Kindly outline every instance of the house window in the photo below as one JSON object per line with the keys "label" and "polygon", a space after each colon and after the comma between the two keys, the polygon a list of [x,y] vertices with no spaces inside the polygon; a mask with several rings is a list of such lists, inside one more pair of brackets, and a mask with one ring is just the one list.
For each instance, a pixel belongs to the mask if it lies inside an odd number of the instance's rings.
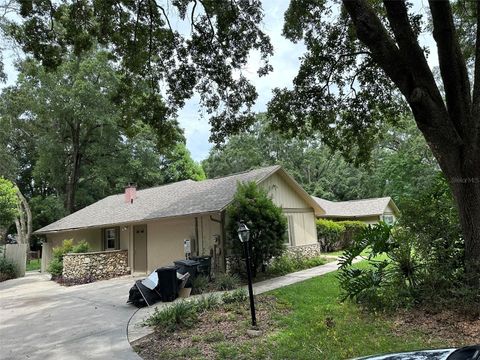
{"label": "house window", "polygon": [[385,215],[383,216],[383,220],[386,224],[390,225],[393,225],[394,221],[394,216],[392,215]]}
{"label": "house window", "polygon": [[118,229],[119,228],[108,228],[104,230],[104,250],[114,250],[119,248]]}
{"label": "house window", "polygon": [[287,229],[287,235],[286,244],[289,245],[294,245],[294,220],[292,215],[287,215],[288,224]]}

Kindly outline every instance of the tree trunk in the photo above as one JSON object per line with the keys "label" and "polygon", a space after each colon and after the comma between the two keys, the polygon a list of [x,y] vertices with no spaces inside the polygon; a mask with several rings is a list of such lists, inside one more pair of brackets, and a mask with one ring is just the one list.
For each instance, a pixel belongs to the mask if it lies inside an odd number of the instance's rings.
{"label": "tree trunk", "polygon": [[80,125],[81,124],[77,123],[73,131],[72,128],[73,150],[71,161],[71,170],[67,180],[65,192],[65,209],[68,215],[75,211],[75,200],[76,190],[78,179],[80,175],[81,158],[80,143]]}
{"label": "tree trunk", "polygon": [[[29,244],[32,232],[32,215],[31,210],[28,203],[26,199],[21,192],[17,186],[17,196],[19,200],[18,205],[18,209],[19,215],[15,221],[17,232],[18,242],[24,244]],[[28,252],[28,246],[27,249]]]}
{"label": "tree trunk", "polygon": [[465,243],[465,259],[466,273],[473,285],[480,286],[480,177],[468,177],[463,176],[450,179],[459,214],[459,216]]}

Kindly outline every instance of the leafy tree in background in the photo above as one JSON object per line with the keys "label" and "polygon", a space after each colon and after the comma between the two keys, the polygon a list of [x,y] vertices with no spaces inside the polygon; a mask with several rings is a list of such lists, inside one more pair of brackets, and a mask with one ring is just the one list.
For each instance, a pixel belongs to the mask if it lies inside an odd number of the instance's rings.
{"label": "leafy tree in background", "polygon": [[7,228],[13,224],[18,215],[18,210],[17,212],[18,204],[17,191],[15,185],[10,181],[0,176],[0,228]]}
{"label": "leafy tree in background", "polygon": [[244,254],[244,246],[238,239],[238,223],[242,220],[246,223],[250,230],[250,240],[249,242],[253,274],[254,278],[260,265],[268,263],[274,257],[280,256],[285,249],[285,245],[287,233],[287,220],[283,213],[282,209],[274,204],[267,191],[261,188],[254,182],[248,183],[239,183],[233,200],[226,210],[227,220],[227,225],[226,229],[227,235],[230,239],[231,247],[234,255],[239,258],[243,258]]}
{"label": "leafy tree in background", "polygon": [[201,165],[195,162],[191,157],[190,153],[184,143],[179,143],[167,154],[163,158],[161,164],[162,175],[164,183],[176,182],[181,180],[190,179],[198,181],[203,180],[206,178],[204,171]]}

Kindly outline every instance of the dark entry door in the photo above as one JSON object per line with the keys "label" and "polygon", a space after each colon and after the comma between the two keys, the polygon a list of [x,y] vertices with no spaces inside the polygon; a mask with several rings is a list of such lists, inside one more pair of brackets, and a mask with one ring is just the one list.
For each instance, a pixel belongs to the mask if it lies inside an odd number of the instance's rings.
{"label": "dark entry door", "polygon": [[134,235],[134,272],[142,272],[147,273],[147,225],[139,225],[133,227]]}

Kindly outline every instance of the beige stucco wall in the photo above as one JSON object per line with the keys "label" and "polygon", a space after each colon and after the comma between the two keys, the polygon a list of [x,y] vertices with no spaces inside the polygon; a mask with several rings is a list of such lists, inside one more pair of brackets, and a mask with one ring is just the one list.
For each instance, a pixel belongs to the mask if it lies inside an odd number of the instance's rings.
{"label": "beige stucco wall", "polygon": [[294,242],[291,246],[297,246],[313,244],[317,243],[317,236],[315,224],[315,217],[313,209],[297,192],[293,190],[291,186],[277,173],[271,176],[260,183],[260,186],[266,189],[269,193],[274,203],[282,208],[286,217],[290,216],[293,220],[294,238]]}
{"label": "beige stucco wall", "polygon": [[[152,271],[159,267],[164,266],[172,265],[173,261],[185,258],[184,249],[184,239],[190,239],[192,244],[192,255],[210,255],[214,257],[214,268],[223,269],[223,253],[221,249],[223,242],[220,223],[213,221],[209,215],[205,215],[197,217],[197,222],[198,230],[195,229],[195,216],[184,217],[175,219],[170,219],[154,221],[147,223],[147,265],[148,271]],[[213,219],[220,220],[220,214],[216,215],[212,215]],[[198,231],[198,240],[195,238]]]}

